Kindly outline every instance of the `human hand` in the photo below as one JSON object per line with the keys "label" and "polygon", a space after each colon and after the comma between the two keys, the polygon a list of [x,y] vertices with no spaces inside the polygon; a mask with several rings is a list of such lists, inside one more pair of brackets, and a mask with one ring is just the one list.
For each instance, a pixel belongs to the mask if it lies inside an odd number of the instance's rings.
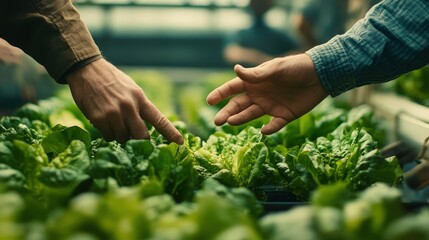
{"label": "human hand", "polygon": [[183,138],[179,132],[145,95],[142,89],[127,75],[108,62],[104,59],[99,59],[73,72],[66,77],[68,83],[74,100],[79,108],[89,120],[102,134],[105,139],[109,141],[114,140],[123,143],[130,139],[148,139],[150,136],[144,120],[146,120],[154,126],[168,140],[179,144],[183,144]]}
{"label": "human hand", "polygon": [[23,51],[11,45],[3,39],[0,38],[0,63],[13,64],[17,64],[21,63],[22,60],[24,55]]}
{"label": "human hand", "polygon": [[237,125],[242,124],[267,114],[273,116],[273,119],[260,130],[264,134],[271,134],[278,131],[288,123],[308,112],[328,96],[323,88],[314,67],[312,60],[305,54],[301,54],[280,58],[276,58],[253,68],[244,68],[237,64],[234,69],[237,75],[237,77],[215,89],[207,96],[207,103],[213,105],[227,98],[232,97],[228,104],[217,113],[214,120],[216,125],[222,125],[228,122],[230,125]]}

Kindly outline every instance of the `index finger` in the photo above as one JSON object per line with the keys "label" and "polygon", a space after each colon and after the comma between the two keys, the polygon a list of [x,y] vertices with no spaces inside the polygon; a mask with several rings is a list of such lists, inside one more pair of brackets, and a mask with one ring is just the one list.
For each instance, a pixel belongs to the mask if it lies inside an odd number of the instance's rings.
{"label": "index finger", "polygon": [[177,143],[178,144],[183,144],[184,140],[181,134],[170,122],[156,107],[152,102],[146,101],[146,104],[142,104],[142,105],[144,109],[141,109],[140,114],[142,118],[146,120],[153,125],[158,132],[165,137],[168,141]]}
{"label": "index finger", "polygon": [[244,92],[245,88],[244,83],[240,78],[236,77],[213,90],[213,91],[209,93],[206,100],[209,105],[214,105],[222,101],[223,100],[228,98],[234,95]]}

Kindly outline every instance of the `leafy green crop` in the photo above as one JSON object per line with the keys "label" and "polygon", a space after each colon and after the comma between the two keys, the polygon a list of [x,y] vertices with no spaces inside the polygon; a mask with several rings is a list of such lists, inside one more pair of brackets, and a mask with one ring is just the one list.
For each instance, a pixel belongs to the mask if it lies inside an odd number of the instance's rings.
{"label": "leafy green crop", "polygon": [[394,89],[397,93],[405,96],[416,102],[424,105],[429,107],[429,91],[428,93],[429,85],[428,81],[429,77],[429,66],[427,66],[422,68],[408,73],[401,76],[394,81]]}
{"label": "leafy green crop", "polygon": [[362,190],[377,182],[384,182],[391,185],[397,185],[402,179],[402,171],[396,157],[386,158],[382,157],[381,154],[371,136],[363,129],[358,129],[349,130],[346,125],[342,125],[326,137],[318,137],[314,142],[308,141],[300,147],[286,148],[280,145],[275,148],[273,153],[274,155],[272,164],[277,168],[280,174],[284,178],[283,182],[287,190],[293,193],[302,199],[307,199],[310,193],[319,186],[340,182],[344,182],[351,190]]}
{"label": "leafy green crop", "polygon": [[[150,126],[151,140],[130,140],[123,144],[103,140],[70,99],[70,94],[60,93],[57,97],[24,106],[13,115],[0,118],[0,239],[20,239],[29,238],[48,239],[276,239],[280,236],[303,236],[303,232],[293,231],[279,236],[283,229],[306,229],[309,238],[328,239],[333,236],[346,236],[373,237],[391,225],[383,215],[395,220],[403,215],[386,215],[387,209],[396,206],[383,200],[377,208],[366,203],[374,200],[355,201],[355,197],[372,185],[381,182],[394,187],[401,181],[402,173],[396,158],[383,158],[377,149],[382,139],[371,108],[363,106],[347,110],[338,108],[322,106],[293,122],[276,134],[265,136],[260,133],[260,128],[269,118],[262,118],[241,126],[214,127],[207,123],[200,127],[206,135],[199,135],[191,132],[187,123],[172,119],[173,123],[184,135],[185,145],[170,143]],[[266,198],[266,186],[273,186],[305,202],[312,198],[314,206],[305,210],[295,210],[304,219],[283,221],[283,217],[261,218],[263,212],[262,203]],[[351,205],[371,209],[371,213],[363,212],[357,221],[345,220],[344,214],[354,215]],[[211,121],[213,111],[208,111],[205,117],[199,115],[198,121]],[[409,232],[409,228],[398,229],[398,237]],[[342,184],[333,189],[327,187],[333,184]],[[318,207],[328,207],[319,212]],[[364,230],[368,235],[360,235]],[[424,230],[415,230],[422,234]]]}
{"label": "leafy green crop", "polygon": [[324,186],[318,189],[313,196],[310,205],[297,207],[291,210],[267,215],[260,220],[260,224],[267,239],[318,239],[348,239],[352,240],[365,239],[382,239],[386,240],[401,239],[429,239],[429,232],[424,225],[424,221],[429,221],[427,209],[415,212],[407,212],[401,201],[402,194],[399,190],[380,183],[374,185],[358,193],[349,191],[344,183],[337,183],[336,184]]}
{"label": "leafy green crop", "polygon": [[269,140],[271,146],[282,145],[288,147],[299,146],[303,144],[308,140],[314,141],[319,137],[324,137],[335,130],[341,125],[345,125],[350,129],[359,128],[363,128],[372,136],[379,146],[384,146],[384,131],[378,123],[376,118],[375,118],[373,109],[367,105],[362,105],[349,109],[345,109],[334,107],[330,101],[326,101],[307,114],[290,123],[284,128],[277,133],[271,135]]}

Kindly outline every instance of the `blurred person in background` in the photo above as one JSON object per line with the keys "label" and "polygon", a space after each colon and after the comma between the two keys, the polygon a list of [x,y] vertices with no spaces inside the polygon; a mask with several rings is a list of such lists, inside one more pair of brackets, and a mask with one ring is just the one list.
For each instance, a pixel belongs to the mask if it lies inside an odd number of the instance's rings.
{"label": "blurred person in background", "polygon": [[344,33],[346,29],[347,18],[348,14],[348,0],[293,0],[293,24],[298,38],[304,50],[307,50],[312,47],[326,42],[336,35]]}
{"label": "blurred person in background", "polygon": [[380,2],[382,0],[349,0],[348,9],[348,20],[346,26],[347,29],[351,27],[355,22],[364,17],[367,11],[373,6]]}
{"label": "blurred person in background", "polygon": [[131,78],[116,67],[104,59],[77,10],[70,0],[25,0],[21,1],[0,1],[0,37],[22,50],[44,66],[51,77],[61,84],[68,84],[75,102],[81,111],[100,132],[107,141],[116,140],[122,143],[130,139],[141,139],[150,137],[145,121],[149,121],[168,141],[183,143],[183,138],[181,134],[146,96],[143,91]]}
{"label": "blurred person in background", "polygon": [[[349,0],[348,15],[348,19],[346,25],[347,30],[360,19],[364,17],[366,13],[371,7],[380,2],[380,0]],[[348,101],[351,106],[356,106],[360,104],[365,103],[369,97],[375,86],[373,85],[367,85],[354,89],[348,92],[348,94],[343,96],[348,98]]]}
{"label": "blurred person in background", "polygon": [[267,114],[273,117],[271,121],[260,130],[264,134],[271,134],[278,131],[290,122],[310,111],[329,95],[335,97],[347,91],[360,86],[389,81],[404,73],[423,67],[429,63],[429,1],[425,0],[404,1],[396,0],[384,0],[370,9],[364,18],[358,21],[344,34],[336,36],[327,42],[312,48],[305,53],[296,55],[273,59],[253,68],[244,68],[236,64],[234,69],[237,77],[215,89],[207,97],[207,102],[212,105],[231,97],[227,105],[218,112],[214,121],[216,125],[222,125],[226,123],[233,125],[239,125]]}
{"label": "blurred person in background", "polygon": [[267,12],[274,7],[274,0],[250,0],[249,2],[248,9],[252,18],[252,23],[249,28],[239,30],[231,34],[227,35],[224,50],[224,59],[229,63],[240,63],[245,65],[254,66],[273,58],[274,57],[286,55],[289,52],[297,49],[299,45],[294,40],[286,34],[269,26],[264,19]]}
{"label": "blurred person in background", "polygon": [[252,24],[250,28],[240,30],[232,34],[228,35],[224,52],[224,58],[229,63],[239,63],[248,66],[254,66],[269,60],[275,57],[283,56],[305,51],[312,47],[325,42],[334,36],[345,32],[347,20],[348,4],[348,0],[288,0],[288,5],[289,11],[285,14],[290,14],[291,23],[286,24],[283,32],[270,27],[265,21],[265,17],[268,11],[274,7],[277,1],[273,0],[250,0],[248,8],[252,16]]}
{"label": "blurred person in background", "polygon": [[49,84],[43,84],[42,86],[38,86],[44,79],[46,77],[45,72],[39,64],[21,50],[11,45],[5,40],[0,38],[0,116],[13,113],[15,109],[28,102],[33,102],[41,98],[49,96],[53,91],[53,86]]}

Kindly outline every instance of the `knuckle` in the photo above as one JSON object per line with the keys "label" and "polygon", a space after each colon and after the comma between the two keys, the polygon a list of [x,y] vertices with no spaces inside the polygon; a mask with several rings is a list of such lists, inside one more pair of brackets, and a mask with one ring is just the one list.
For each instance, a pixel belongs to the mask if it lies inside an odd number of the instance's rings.
{"label": "knuckle", "polygon": [[119,115],[119,113],[117,109],[118,108],[112,107],[107,107],[104,109],[104,113],[102,113],[100,114],[100,118],[113,118],[118,115]]}
{"label": "knuckle", "polygon": [[102,123],[111,119],[117,118],[117,117],[119,114],[118,110],[116,108],[112,107],[107,107],[106,105],[106,107],[99,111],[92,112],[87,115],[88,120],[93,124],[97,125]]}
{"label": "knuckle", "polygon": [[127,142],[130,138],[129,136],[123,135],[121,136],[119,136],[117,140],[118,142],[122,144]]}
{"label": "knuckle", "polygon": [[86,117],[87,117],[90,122],[95,126],[99,125],[99,123],[101,123],[104,119],[103,115],[100,113],[90,112],[92,113],[88,113]]}
{"label": "knuckle", "polygon": [[262,77],[264,72],[261,68],[255,68],[252,73],[253,73],[253,77],[256,79],[258,79]]}
{"label": "knuckle", "polygon": [[169,123],[169,121],[165,116],[161,116],[157,121],[156,123],[159,128],[164,128],[168,127]]}
{"label": "knuckle", "polygon": [[126,112],[133,111],[135,108],[135,106],[134,102],[126,99],[127,100],[123,100],[120,105],[122,111],[128,111]]}
{"label": "knuckle", "polygon": [[137,86],[138,87],[132,88],[130,89],[130,93],[133,97],[138,98],[145,98],[145,94],[143,90],[142,88],[141,90],[141,88]]}

